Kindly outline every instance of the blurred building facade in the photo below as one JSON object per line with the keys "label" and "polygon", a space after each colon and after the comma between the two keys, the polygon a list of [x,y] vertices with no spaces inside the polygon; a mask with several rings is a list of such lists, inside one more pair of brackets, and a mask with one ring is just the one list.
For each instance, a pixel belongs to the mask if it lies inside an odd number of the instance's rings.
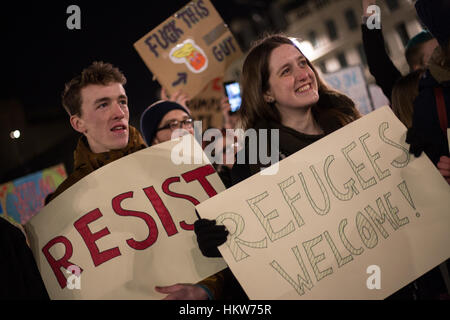
{"label": "blurred building facade", "polygon": [[[345,67],[360,64],[365,68],[365,75],[368,82],[373,84],[374,80],[369,72],[362,43],[361,27],[362,21],[362,0],[313,0],[301,1],[279,0],[266,7],[266,11],[252,13],[246,20],[242,18],[232,21],[230,27],[233,32],[241,42],[244,50],[248,49],[250,42],[262,36],[261,28],[267,31],[283,32],[290,36],[302,39],[303,50],[305,55],[324,73],[334,72]],[[402,73],[407,73],[409,69],[404,54],[406,45],[409,39],[421,31],[422,27],[418,19],[412,0],[384,0],[386,1],[376,1],[381,10],[381,24],[387,51],[393,62]],[[233,65],[233,69],[227,76],[231,78],[237,78],[242,61]],[[254,27],[263,24],[262,28]],[[279,14],[281,8],[282,18]]]}
{"label": "blurred building facade", "polygon": [[[248,50],[252,42],[267,32],[284,32],[288,35],[304,39],[304,54],[324,72],[334,72],[344,67],[359,64],[366,65],[364,52],[362,47],[361,22],[362,11],[361,0],[230,0],[226,3],[218,0],[213,2],[225,19],[240,45],[243,52]],[[0,164],[0,183],[8,181],[63,162],[70,173],[73,165],[73,152],[79,135],[69,126],[67,115],[59,105],[46,107],[46,101],[35,100],[36,95],[48,85],[46,81],[33,84],[34,91],[28,88],[24,96],[28,101],[17,99],[13,93],[0,97],[0,115],[1,131],[0,146],[2,153]],[[422,30],[411,0],[378,0],[377,4],[381,7],[381,23],[388,51],[394,63],[402,73],[406,73],[408,68],[404,55],[404,47],[408,39]],[[224,80],[239,80],[243,58],[234,63]],[[58,85],[58,92],[52,92],[52,97],[59,97],[62,85],[69,77],[68,73],[59,78],[53,77]],[[133,77],[130,77],[130,100],[143,88],[135,83],[135,91],[131,93]],[[21,131],[21,139],[10,139],[10,132],[17,129]],[[135,111],[130,123],[138,123],[139,112]],[[374,82],[366,67],[365,74],[370,84]],[[24,105],[31,103],[33,107],[24,111]],[[134,101],[131,105],[148,105]],[[101,59],[111,60],[107,58],[101,55]],[[50,101],[55,103],[56,98]]]}

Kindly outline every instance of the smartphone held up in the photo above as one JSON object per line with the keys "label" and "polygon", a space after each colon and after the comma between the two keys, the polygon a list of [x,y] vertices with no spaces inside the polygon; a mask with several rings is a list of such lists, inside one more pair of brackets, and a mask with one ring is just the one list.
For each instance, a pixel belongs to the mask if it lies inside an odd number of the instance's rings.
{"label": "smartphone held up", "polygon": [[241,93],[240,86],[239,82],[233,81],[229,81],[224,83],[224,88],[230,104],[231,106],[230,114],[234,113],[238,111],[241,105]]}

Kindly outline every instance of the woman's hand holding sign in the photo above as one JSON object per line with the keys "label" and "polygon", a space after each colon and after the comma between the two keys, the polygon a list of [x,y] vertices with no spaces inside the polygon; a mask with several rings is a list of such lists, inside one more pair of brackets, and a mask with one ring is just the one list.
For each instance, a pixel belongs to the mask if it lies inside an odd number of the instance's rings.
{"label": "woman's hand holding sign", "polygon": [[450,157],[444,156],[442,156],[437,164],[437,167],[439,171],[449,184],[450,184]]}

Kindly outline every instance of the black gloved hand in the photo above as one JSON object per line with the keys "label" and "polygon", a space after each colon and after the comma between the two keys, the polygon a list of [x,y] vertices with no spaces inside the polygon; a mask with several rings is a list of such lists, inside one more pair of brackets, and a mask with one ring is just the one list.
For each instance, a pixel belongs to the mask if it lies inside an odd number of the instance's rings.
{"label": "black gloved hand", "polygon": [[407,132],[406,141],[406,142],[410,144],[410,147],[409,152],[413,154],[414,154],[415,157],[419,157],[423,151],[424,151],[427,146],[426,140],[424,138],[417,130],[413,128],[409,128]]}
{"label": "black gloved hand", "polygon": [[203,255],[207,257],[222,257],[217,247],[222,244],[226,242],[228,233],[224,225],[216,225],[216,220],[200,219],[194,222],[194,231],[197,237],[198,245]]}

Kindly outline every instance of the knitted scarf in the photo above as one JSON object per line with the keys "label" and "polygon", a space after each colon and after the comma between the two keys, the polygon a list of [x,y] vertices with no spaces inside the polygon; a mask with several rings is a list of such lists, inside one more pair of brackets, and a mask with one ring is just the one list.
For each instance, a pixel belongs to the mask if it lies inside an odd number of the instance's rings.
{"label": "knitted scarf", "polygon": [[93,153],[90,149],[84,136],[79,139],[77,147],[74,153],[74,172],[82,168],[82,167],[90,173],[99,168],[118,159],[142,149],[146,147],[144,140],[135,127],[129,126],[129,140],[128,144],[125,148],[102,153]]}

